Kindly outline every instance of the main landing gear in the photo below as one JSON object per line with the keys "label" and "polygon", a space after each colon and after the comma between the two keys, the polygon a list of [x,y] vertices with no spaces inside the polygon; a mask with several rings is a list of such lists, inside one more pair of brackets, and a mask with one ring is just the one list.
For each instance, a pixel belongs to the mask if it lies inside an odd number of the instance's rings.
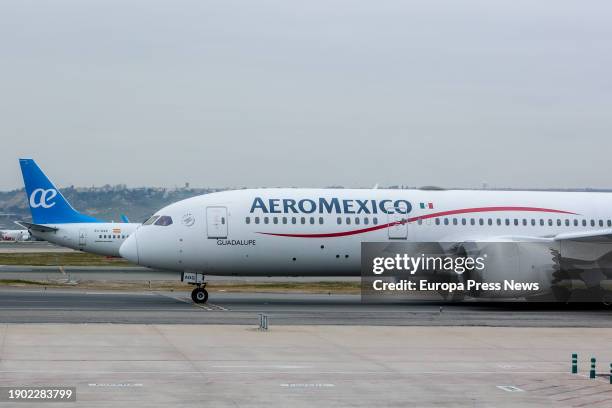
{"label": "main landing gear", "polygon": [[207,283],[201,283],[202,286],[198,285],[191,293],[191,297],[194,302],[199,304],[207,302],[209,295],[205,288],[206,284]]}

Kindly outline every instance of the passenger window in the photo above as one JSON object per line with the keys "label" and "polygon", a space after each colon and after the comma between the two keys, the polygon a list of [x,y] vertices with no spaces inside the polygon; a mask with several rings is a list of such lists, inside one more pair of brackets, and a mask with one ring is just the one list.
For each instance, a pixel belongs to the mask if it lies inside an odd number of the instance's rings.
{"label": "passenger window", "polygon": [[575,218],[573,223],[575,227],[576,225],[576,228],[579,224],[578,220],[576,219]]}
{"label": "passenger window", "polygon": [[471,218],[473,219],[470,219],[470,223],[471,225],[475,225],[475,219]]}
{"label": "passenger window", "polygon": [[502,223],[500,218],[496,218],[498,219],[495,221],[497,221],[497,225],[500,226],[501,226],[501,222]]}
{"label": "passenger window", "polygon": [[250,224],[250,217],[246,217],[245,220],[246,224]]}
{"label": "passenger window", "polygon": [[355,223],[356,225],[360,224],[360,220],[357,216],[355,219]]}
{"label": "passenger window", "polygon": [[440,225],[440,219],[439,218],[435,218],[435,223],[436,225]]}
{"label": "passenger window", "polygon": [[102,235],[99,235],[99,239],[103,238],[102,237]]}
{"label": "passenger window", "polygon": [[593,228],[595,226],[595,222],[592,218],[590,221],[590,224]]}
{"label": "passenger window", "polygon": [[418,220],[418,224],[421,225],[422,225],[423,221],[420,217]]}
{"label": "passenger window", "polygon": [[319,224],[323,224],[324,222],[324,221],[323,217],[319,217]]}
{"label": "passenger window", "polygon": [[586,220],[582,220],[582,226],[585,227],[587,226],[587,221]]}
{"label": "passenger window", "polygon": [[311,226],[313,224],[315,224],[315,219],[314,217],[310,217],[310,222]]}
{"label": "passenger window", "polygon": [[297,221],[296,217],[292,217],[292,224],[296,224],[297,222]]}
{"label": "passenger window", "polygon": [[337,217],[337,223],[338,225],[342,224],[342,219],[341,217]]}
{"label": "passenger window", "polygon": [[505,219],[505,225],[508,226],[510,225],[510,220],[509,219]]}
{"label": "passenger window", "polygon": [[517,226],[519,225],[519,220],[518,219],[514,219],[514,225]]}
{"label": "passenger window", "polygon": [[484,221],[481,217],[479,220],[479,225],[484,225]]}
{"label": "passenger window", "polygon": [[612,221],[611,220],[607,220],[607,226],[610,227],[612,226]]}
{"label": "passenger window", "polygon": [[373,217],[373,224],[376,225],[378,224],[378,220],[377,217]]}
{"label": "passenger window", "polygon": [[527,224],[527,219],[523,219],[522,222],[523,226],[526,226]]}
{"label": "passenger window", "polygon": [[[172,224],[173,222],[171,217],[169,216],[161,216],[155,223],[156,226],[168,226]],[[224,225],[225,221],[225,219],[223,216],[222,218],[222,222]]]}
{"label": "passenger window", "polygon": [[269,223],[269,219],[267,216],[263,218],[264,224],[268,224]]}
{"label": "passenger window", "polygon": [[548,219],[548,225],[551,226],[553,225],[553,223],[552,219]]}
{"label": "passenger window", "polygon": [[562,222],[560,219],[557,219],[557,226],[561,226]]}
{"label": "passenger window", "polygon": [[364,217],[364,224],[367,225],[369,224],[369,219],[368,217]]}
{"label": "passenger window", "polygon": [[567,219],[565,221],[565,226],[570,226],[570,221],[571,220]]}
{"label": "passenger window", "polygon": [[287,217],[282,217],[282,222],[283,224],[287,224]]}
{"label": "passenger window", "polygon": [[260,219],[259,217],[255,217],[254,221],[255,219],[255,224],[259,224],[260,223]]}
{"label": "passenger window", "polygon": [[535,219],[531,219],[531,225],[534,226],[536,225],[536,220]]}
{"label": "passenger window", "polygon": [[225,225],[225,221],[226,223],[225,217],[222,217],[221,220],[221,224],[224,225]]}
{"label": "passenger window", "polygon": [[448,218],[444,218],[444,225],[449,225],[449,222]]}
{"label": "passenger window", "polygon": [[301,217],[301,221],[300,219],[302,225],[306,224],[306,220],[305,217]]}
{"label": "passenger window", "polygon": [[488,224],[490,227],[493,223],[493,221],[490,217],[488,220]]}
{"label": "passenger window", "polygon": [[599,226],[602,227],[603,227],[603,220],[599,220]]}
{"label": "passenger window", "polygon": [[349,225],[351,224],[351,219],[350,217],[346,217],[346,224]]}
{"label": "passenger window", "polygon": [[453,218],[453,225],[458,225],[458,220],[457,218]]}
{"label": "passenger window", "polygon": [[466,219],[464,218],[462,218],[462,225],[466,225],[467,223]]}
{"label": "passenger window", "polygon": [[274,216],[276,217],[273,217],[273,224],[278,224],[278,217]]}

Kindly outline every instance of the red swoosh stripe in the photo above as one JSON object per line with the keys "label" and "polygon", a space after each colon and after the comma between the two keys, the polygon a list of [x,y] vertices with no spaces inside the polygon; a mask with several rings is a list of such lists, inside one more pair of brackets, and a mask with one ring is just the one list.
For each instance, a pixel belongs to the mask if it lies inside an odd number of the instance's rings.
{"label": "red swoosh stripe", "polygon": [[483,212],[521,211],[524,212],[539,212],[563,214],[578,215],[577,213],[562,210],[534,207],[508,206],[500,206],[498,207],[479,207],[445,211],[427,214],[393,222],[360,229],[331,233],[299,234],[270,233],[262,232],[258,232],[259,234],[266,235],[283,237],[304,238],[329,238],[347,236],[359,234],[387,228],[408,222],[409,223],[425,219],[441,217],[452,215],[472,213]]}

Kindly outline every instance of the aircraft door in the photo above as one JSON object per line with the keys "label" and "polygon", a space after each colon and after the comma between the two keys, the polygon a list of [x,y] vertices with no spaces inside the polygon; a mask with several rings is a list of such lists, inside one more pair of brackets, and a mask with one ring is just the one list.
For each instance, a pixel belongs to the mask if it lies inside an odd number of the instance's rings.
{"label": "aircraft door", "polygon": [[82,228],[82,229],[79,230],[78,241],[79,248],[80,247],[84,247],[86,246],[87,234],[87,229]]}
{"label": "aircraft door", "polygon": [[389,225],[388,230],[388,239],[399,239],[406,240],[408,236],[408,222],[407,205],[404,203],[399,203],[399,208],[393,209],[393,213],[388,213],[388,221]]}
{"label": "aircraft door", "polygon": [[220,239],[227,238],[228,232],[228,226],[227,207],[207,207],[206,211],[207,213],[207,235],[209,239]]}

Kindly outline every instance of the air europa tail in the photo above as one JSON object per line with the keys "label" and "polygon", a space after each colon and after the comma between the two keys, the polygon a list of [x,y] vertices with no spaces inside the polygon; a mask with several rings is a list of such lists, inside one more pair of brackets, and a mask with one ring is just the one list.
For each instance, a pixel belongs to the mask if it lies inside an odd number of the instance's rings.
{"label": "air europa tail", "polygon": [[84,223],[101,221],[94,218],[76,211],[68,202],[53,184],[46,176],[33,159],[19,159],[24,182],[28,202],[34,224]]}

